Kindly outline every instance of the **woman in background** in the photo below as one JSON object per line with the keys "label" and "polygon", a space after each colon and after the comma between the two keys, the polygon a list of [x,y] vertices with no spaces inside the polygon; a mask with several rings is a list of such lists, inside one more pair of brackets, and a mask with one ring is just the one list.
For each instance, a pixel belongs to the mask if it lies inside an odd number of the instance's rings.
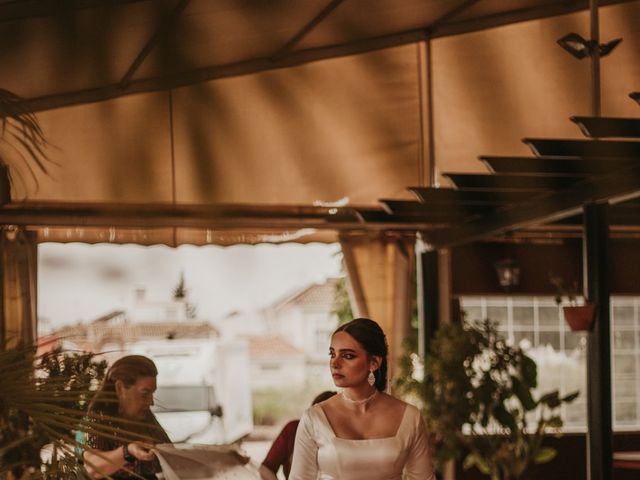
{"label": "woman in background", "polygon": [[426,430],[418,409],[385,393],[387,382],[387,361],[388,349],[384,332],[375,321],[359,317],[339,327],[332,336],[329,352],[331,373],[336,386],[343,389],[340,394],[309,408],[301,419],[297,431],[290,480],[398,480],[403,478],[409,480],[431,480],[435,478],[428,446]]}
{"label": "woman in background", "polygon": [[170,441],[166,433],[159,424],[150,409],[153,404],[153,395],[156,389],[157,369],[153,361],[146,357],[138,355],[130,355],[118,359],[109,369],[103,383],[95,395],[89,407],[89,418],[93,425],[85,434],[86,449],[83,454],[84,467],[92,478],[102,478],[108,476],[114,479],[156,479],[156,473],[161,471],[159,463],[151,449],[157,443],[166,443]]}
{"label": "woman in background", "polygon": [[[281,466],[286,479],[288,479],[290,472],[295,440],[296,431],[300,420],[292,420],[285,425],[274,441],[266,457],[262,463],[262,465],[269,469],[275,476]],[[325,391],[316,396],[312,402],[312,406],[331,397],[337,393],[332,391]]]}

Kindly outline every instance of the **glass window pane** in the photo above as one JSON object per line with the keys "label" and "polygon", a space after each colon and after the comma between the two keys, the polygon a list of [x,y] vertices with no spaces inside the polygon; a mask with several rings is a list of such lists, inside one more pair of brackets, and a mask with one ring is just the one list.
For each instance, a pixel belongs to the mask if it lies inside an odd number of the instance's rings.
{"label": "glass window pane", "polygon": [[614,357],[614,371],[616,375],[620,375],[624,374],[633,375],[635,374],[635,358],[633,355],[615,354]]}
{"label": "glass window pane", "polygon": [[586,403],[581,401],[576,400],[573,403],[566,405],[565,409],[564,426],[573,426],[584,427],[586,424]]}
{"label": "glass window pane", "polygon": [[[534,345],[534,334],[531,330],[530,332],[514,331],[513,338],[513,344],[516,346],[522,346],[522,348],[526,349]],[[525,343],[521,343],[524,339]]]}
{"label": "glass window pane", "polygon": [[533,307],[519,307],[513,307],[513,323],[514,329],[520,328],[529,330],[533,330],[534,324],[534,312]]}
{"label": "glass window pane", "polygon": [[564,338],[565,344],[564,348],[568,351],[578,350],[582,350],[586,348],[586,332],[573,332],[569,331],[564,333]]}
{"label": "glass window pane", "polygon": [[614,398],[629,397],[635,398],[636,390],[635,377],[626,375],[616,375],[613,380],[613,394]]}
{"label": "glass window pane", "polygon": [[539,332],[539,342],[538,344],[543,346],[547,345],[551,345],[555,350],[560,350],[560,332]]}
{"label": "glass window pane", "polygon": [[615,402],[614,406],[615,414],[615,419],[616,423],[621,424],[635,424],[636,420],[636,406],[635,402]]}
{"label": "glass window pane", "polygon": [[539,307],[538,312],[538,323],[540,328],[550,328],[548,327],[559,328],[559,308],[555,306],[551,307],[543,306],[545,307]]}
{"label": "glass window pane", "polygon": [[628,306],[613,306],[613,328],[615,329],[618,327],[630,327],[634,325],[634,311],[633,306]]}
{"label": "glass window pane", "polygon": [[482,320],[482,308],[479,306],[464,306],[463,309],[466,315],[465,318],[468,321]]}
{"label": "glass window pane", "polygon": [[635,336],[633,332],[617,330],[613,332],[613,341],[614,349],[620,350],[622,349],[633,350],[635,347]]}
{"label": "glass window pane", "polygon": [[500,324],[507,325],[508,318],[507,307],[505,306],[491,306],[487,308],[487,317],[491,320],[495,322],[499,322]]}
{"label": "glass window pane", "polygon": [[[560,309],[556,306],[552,297],[492,297],[466,297],[467,306],[461,298],[463,309],[468,312],[467,319],[474,320],[488,318],[498,324],[498,329],[506,337],[510,331],[510,343],[528,348],[527,353],[536,361],[538,368],[539,393],[559,388],[565,394],[579,389],[580,395],[572,404],[562,406],[565,429],[584,429],[586,425],[586,346],[588,334],[583,332],[571,332]],[[623,425],[625,429],[640,428],[640,365],[636,357],[640,346],[640,318],[636,318],[638,312],[637,303],[639,298],[617,297],[612,300],[612,375],[614,403],[614,428]],[[482,316],[481,305],[487,305],[487,309]]]}

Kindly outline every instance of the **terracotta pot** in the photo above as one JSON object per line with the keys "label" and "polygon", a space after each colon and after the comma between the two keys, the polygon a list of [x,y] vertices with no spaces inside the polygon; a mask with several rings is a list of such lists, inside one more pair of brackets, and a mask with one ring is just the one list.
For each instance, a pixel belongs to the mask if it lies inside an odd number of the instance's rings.
{"label": "terracotta pot", "polygon": [[564,306],[563,309],[564,316],[572,331],[586,331],[591,330],[595,311],[595,304],[589,303],[581,306]]}

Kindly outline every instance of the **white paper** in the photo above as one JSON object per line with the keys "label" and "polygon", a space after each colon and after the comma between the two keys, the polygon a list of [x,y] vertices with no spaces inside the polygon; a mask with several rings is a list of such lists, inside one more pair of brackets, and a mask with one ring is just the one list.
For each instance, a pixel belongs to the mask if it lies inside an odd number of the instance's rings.
{"label": "white paper", "polygon": [[269,472],[263,473],[265,469],[251,461],[242,449],[235,445],[213,446],[209,445],[175,444],[158,444],[154,450],[160,462],[162,469],[162,479],[167,480],[260,480],[268,477]]}

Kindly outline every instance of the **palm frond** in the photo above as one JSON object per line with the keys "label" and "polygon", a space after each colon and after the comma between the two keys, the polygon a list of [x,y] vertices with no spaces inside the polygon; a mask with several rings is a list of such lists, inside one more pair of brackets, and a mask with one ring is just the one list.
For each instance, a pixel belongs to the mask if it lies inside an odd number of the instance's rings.
{"label": "palm frond", "polygon": [[[80,430],[92,435],[118,441],[133,441],[146,438],[133,430],[145,424],[135,421],[128,421],[104,415],[98,420],[87,413],[89,403],[106,372],[107,365],[106,361],[96,361],[94,354],[64,352],[57,350],[41,356],[36,355],[34,345],[0,351],[0,432],[2,443],[0,450],[0,480],[11,478],[36,478],[41,479],[74,478],[83,467],[78,462],[74,452],[75,447],[82,447],[75,438],[75,433]],[[43,465],[41,451],[45,445],[51,445],[54,451],[51,460]],[[115,396],[103,399],[106,403],[118,401]]]}
{"label": "palm frond", "polygon": [[48,164],[56,164],[49,157],[46,151],[49,145],[35,114],[24,107],[23,99],[8,90],[0,89],[0,117],[2,124],[0,131],[0,145],[7,145],[13,150],[13,154],[0,154],[0,163],[10,167],[10,179],[15,171],[19,171],[15,168],[17,163],[23,163],[37,187],[38,183],[36,169],[49,176]]}

